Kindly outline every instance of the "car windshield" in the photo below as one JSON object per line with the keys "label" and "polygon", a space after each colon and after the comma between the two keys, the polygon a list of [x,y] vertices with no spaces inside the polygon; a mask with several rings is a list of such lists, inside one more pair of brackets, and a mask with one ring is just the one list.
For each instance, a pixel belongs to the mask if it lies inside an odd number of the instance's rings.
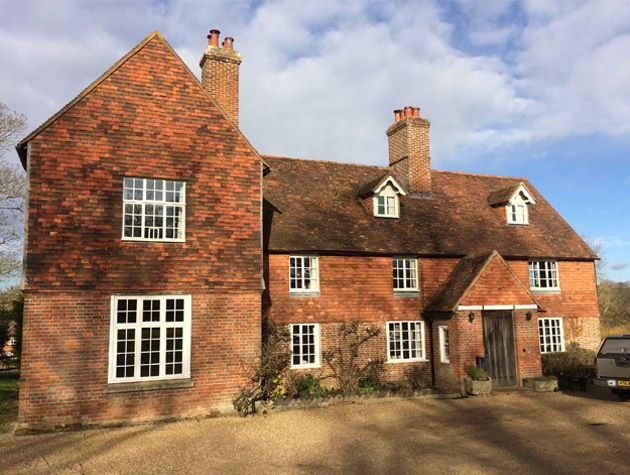
{"label": "car windshield", "polygon": [[608,338],[604,343],[600,351],[600,354],[630,354],[630,338],[624,338],[626,339],[618,338]]}

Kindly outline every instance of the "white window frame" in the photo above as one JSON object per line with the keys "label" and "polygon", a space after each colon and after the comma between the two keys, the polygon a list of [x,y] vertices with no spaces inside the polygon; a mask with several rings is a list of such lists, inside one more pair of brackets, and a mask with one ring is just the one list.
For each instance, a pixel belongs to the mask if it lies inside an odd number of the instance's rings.
{"label": "white window frame", "polygon": [[[292,292],[302,293],[309,292],[319,292],[320,288],[319,267],[319,260],[318,256],[310,255],[289,255],[289,291]],[[311,284],[311,288],[305,288],[305,271],[306,267],[304,264],[304,259],[310,259],[309,274],[309,279]],[[296,271],[296,277],[292,277],[292,269],[301,269],[300,276],[299,278]],[[300,260],[301,264],[300,266],[291,266],[292,259]],[[292,281],[300,283],[301,287],[292,288]]]}
{"label": "white window frame", "polygon": [[[439,325],[438,328],[439,337],[440,359],[440,363],[450,363],[450,339],[447,325]],[[446,351],[448,347],[448,352]]]}
{"label": "white window frame", "polygon": [[[319,323],[294,323],[289,325],[290,331],[291,368],[294,369],[320,368],[321,364],[320,351],[320,327]],[[300,359],[302,358],[303,352],[303,345],[308,344],[303,342],[302,339],[305,334],[302,329],[305,327],[313,327],[314,345],[314,361],[311,363],[302,363],[294,364],[293,338],[297,335],[294,333],[295,327],[299,327],[299,334],[297,334],[300,340],[298,344],[300,348]]]}
{"label": "white window frame", "polygon": [[[169,180],[157,178],[123,177],[123,194],[122,227],[121,232],[123,241],[167,242],[186,242],[186,182],[179,180]],[[146,206],[161,207],[163,224],[161,228],[163,236],[162,238],[145,237],[146,223]],[[141,207],[140,217],[141,221],[140,228],[141,232],[141,236],[125,236],[125,227],[126,209],[127,205]],[[166,210],[167,207],[179,208],[181,213],[180,219],[181,227],[181,236],[176,238],[165,238],[167,229],[166,224],[167,219]],[[151,199],[147,199],[147,195],[150,191],[147,186],[147,181],[164,181],[163,195],[161,200]],[[142,197],[139,199],[134,196],[131,198],[126,198],[126,187],[125,180],[133,180],[135,191],[135,180],[142,180]],[[166,182],[176,184],[177,183],[181,184],[180,197],[180,201],[166,201],[166,196],[167,192],[166,187]],[[132,220],[135,213],[132,213]]]}
{"label": "white window frame", "polygon": [[[111,298],[109,360],[108,383],[112,384],[119,383],[182,379],[190,379],[190,369],[192,302],[191,295],[144,295],[113,295]],[[159,376],[140,377],[142,328],[160,328],[159,363]],[[134,377],[116,377],[117,357],[117,331],[127,329],[135,330]],[[183,370],[181,374],[166,375],[166,333],[167,328],[182,328],[182,366]],[[117,323],[117,309],[119,300],[136,300],[136,323]],[[184,322],[165,322],[166,299],[184,299]],[[147,300],[160,300],[160,312],[159,321],[142,322],[143,302]]]}
{"label": "white window frame", "polygon": [[[528,225],[528,205],[524,202],[517,202],[515,203],[511,203],[506,206],[507,220],[508,224],[521,225]],[[521,210],[521,213],[519,214],[518,210]]]}
{"label": "white window frame", "polygon": [[[419,288],[418,285],[418,258],[400,256],[400,257],[392,257],[392,284],[394,292],[417,292]],[[407,279],[406,275],[409,268],[413,274],[414,286],[407,286]],[[397,269],[402,269],[403,273],[403,287],[397,287],[400,278],[395,274]],[[403,267],[396,267],[396,261],[403,261]]]}
{"label": "white window frame", "polygon": [[[374,195],[373,202],[374,216],[378,217],[387,218],[399,218],[399,200],[398,195],[394,190],[390,191],[386,189],[379,193]],[[384,213],[379,212],[379,200],[383,199]]]}
{"label": "white window frame", "polygon": [[[563,317],[542,317],[538,319],[538,329],[539,345],[541,354],[559,352],[565,352],[565,344],[563,322]],[[545,325],[545,321],[549,323],[549,325]],[[548,343],[547,339],[551,340]]]}
{"label": "white window frame", "polygon": [[[425,328],[424,321],[420,320],[400,320],[395,321],[386,321],[386,339],[387,363],[394,363],[423,362],[429,361],[426,356],[425,341]],[[416,352],[420,352],[420,356],[404,358],[403,353],[404,352],[402,338],[403,324],[414,325],[420,328],[420,348],[416,348]],[[392,356],[390,328],[390,325],[394,325],[394,332],[400,331],[401,348],[400,346],[401,357]],[[399,330],[395,330],[397,325],[398,325]],[[409,348],[410,356],[412,350]]]}
{"label": "white window frame", "polygon": [[[559,266],[557,260],[549,259],[531,259],[528,264],[530,287],[531,290],[542,291],[556,291],[560,290]],[[546,277],[544,280],[549,284],[555,280],[555,286],[540,286],[543,280],[540,275],[541,265],[544,265],[547,276],[551,275],[551,277]]]}

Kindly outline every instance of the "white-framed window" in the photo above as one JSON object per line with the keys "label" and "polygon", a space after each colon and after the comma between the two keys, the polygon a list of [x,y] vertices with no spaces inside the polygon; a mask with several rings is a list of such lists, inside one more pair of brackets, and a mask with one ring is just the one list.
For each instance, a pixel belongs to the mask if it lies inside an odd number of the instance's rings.
{"label": "white-framed window", "polygon": [[374,196],[374,215],[378,217],[397,218],[399,217],[399,203],[398,196],[395,192],[391,193],[383,192]]}
{"label": "white-framed window", "polygon": [[391,321],[386,323],[387,327],[387,333],[388,362],[396,362],[425,361],[425,354],[424,321]]}
{"label": "white-framed window", "polygon": [[312,292],[319,291],[319,281],[318,260],[318,256],[289,256],[289,290],[295,292]]}
{"label": "white-framed window", "polygon": [[158,179],[138,178],[125,177],[123,185],[123,226],[122,239],[137,241],[162,241],[185,242],[185,209],[186,205],[185,188],[185,182]]}
{"label": "white-framed window", "polygon": [[440,360],[443,363],[450,363],[450,348],[449,337],[448,326],[444,325],[440,325],[438,328],[439,336]]}
{"label": "white-framed window", "polygon": [[313,323],[307,324],[290,324],[291,334],[291,368],[315,368],[320,367],[320,333],[319,324]]}
{"label": "white-framed window", "polygon": [[533,260],[529,262],[529,270],[530,288],[536,290],[559,290],[559,284],[558,265],[556,260]]}
{"label": "white-framed window", "polygon": [[144,295],[142,296],[112,296],[111,309],[109,364],[109,373],[108,382],[113,383],[190,378],[191,302],[191,295]]}
{"label": "white-framed window", "polygon": [[563,323],[562,318],[556,317],[538,318],[540,353],[561,352],[565,350],[563,327]]}
{"label": "white-framed window", "polygon": [[417,266],[417,258],[393,258],[393,287],[395,291],[418,291]]}
{"label": "white-framed window", "polygon": [[527,205],[523,202],[519,202],[521,203],[516,203],[507,205],[507,219],[509,224],[528,224],[528,212]]}

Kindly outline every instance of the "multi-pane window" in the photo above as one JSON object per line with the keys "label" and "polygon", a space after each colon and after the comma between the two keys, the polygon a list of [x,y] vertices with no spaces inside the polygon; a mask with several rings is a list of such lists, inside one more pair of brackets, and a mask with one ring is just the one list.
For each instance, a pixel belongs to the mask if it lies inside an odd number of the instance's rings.
{"label": "multi-pane window", "polygon": [[528,220],[526,204],[511,204],[507,206],[508,219],[508,223],[513,224],[527,224]]}
{"label": "multi-pane window", "polygon": [[398,212],[397,195],[392,195],[380,194],[375,197],[375,215],[381,217],[398,217]]}
{"label": "multi-pane window", "polygon": [[395,322],[387,322],[388,362],[407,361],[417,361],[425,359],[424,352],[424,322],[420,321],[399,321]]}
{"label": "multi-pane window", "polygon": [[319,350],[319,324],[291,324],[291,364],[293,368],[298,368],[319,367],[320,363]]}
{"label": "multi-pane window", "polygon": [[539,318],[538,322],[540,351],[541,353],[560,352],[565,350],[562,318]]}
{"label": "multi-pane window", "polygon": [[550,260],[529,261],[529,276],[531,289],[559,289],[558,269],[556,261]]}
{"label": "multi-pane window", "polygon": [[448,328],[445,324],[438,327],[439,331],[440,356],[440,361],[443,363],[450,363],[450,349]]}
{"label": "multi-pane window", "polygon": [[125,177],[124,181],[123,200],[123,240],[171,241],[185,241],[185,182],[156,179],[134,178]]}
{"label": "multi-pane window", "polygon": [[417,259],[413,258],[393,258],[393,286],[394,290],[403,291],[414,291],[418,290],[417,275]]}
{"label": "multi-pane window", "polygon": [[109,383],[165,379],[186,378],[190,376],[190,346],[191,296],[112,296],[112,308],[110,342],[110,360]]}
{"label": "multi-pane window", "polygon": [[318,258],[315,256],[290,256],[289,263],[289,275],[290,291],[319,291],[319,285]]}

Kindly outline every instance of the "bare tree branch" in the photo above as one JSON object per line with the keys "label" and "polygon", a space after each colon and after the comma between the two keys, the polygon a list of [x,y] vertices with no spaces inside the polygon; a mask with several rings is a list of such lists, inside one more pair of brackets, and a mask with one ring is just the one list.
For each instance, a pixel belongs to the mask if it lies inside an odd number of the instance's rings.
{"label": "bare tree branch", "polygon": [[26,120],[23,115],[11,110],[4,104],[0,102],[0,281],[20,275],[22,260],[23,220],[25,199],[26,179],[25,174],[19,165],[10,164],[3,158],[4,153],[12,149],[18,137],[25,129]]}

